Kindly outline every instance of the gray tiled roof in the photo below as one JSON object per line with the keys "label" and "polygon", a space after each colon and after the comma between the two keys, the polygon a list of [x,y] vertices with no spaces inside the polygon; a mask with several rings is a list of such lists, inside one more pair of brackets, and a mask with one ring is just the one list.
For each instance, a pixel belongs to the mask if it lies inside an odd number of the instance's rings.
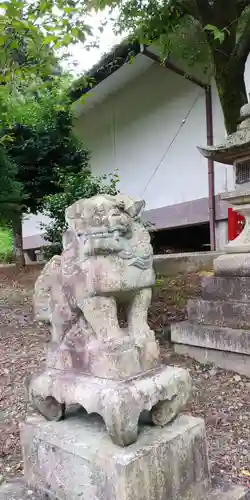
{"label": "gray tiled roof", "polygon": [[42,234],[33,234],[35,235],[24,237],[23,240],[23,249],[26,250],[36,249],[40,248],[44,246],[49,246],[49,243],[44,239]]}

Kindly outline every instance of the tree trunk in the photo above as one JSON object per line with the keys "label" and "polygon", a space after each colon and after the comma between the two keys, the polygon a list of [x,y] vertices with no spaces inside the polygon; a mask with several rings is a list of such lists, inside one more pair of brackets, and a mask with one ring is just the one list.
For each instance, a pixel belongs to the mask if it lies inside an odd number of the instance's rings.
{"label": "tree trunk", "polygon": [[25,261],[23,248],[22,233],[22,216],[20,212],[13,216],[12,223],[13,239],[14,259],[17,265],[21,267],[25,267]]}
{"label": "tree trunk", "polygon": [[235,132],[240,116],[240,108],[248,101],[244,78],[245,62],[238,59],[232,62],[231,60],[224,61],[223,58],[219,58],[219,60],[215,60],[215,79],[220,100],[224,116],[225,127],[228,134]]}

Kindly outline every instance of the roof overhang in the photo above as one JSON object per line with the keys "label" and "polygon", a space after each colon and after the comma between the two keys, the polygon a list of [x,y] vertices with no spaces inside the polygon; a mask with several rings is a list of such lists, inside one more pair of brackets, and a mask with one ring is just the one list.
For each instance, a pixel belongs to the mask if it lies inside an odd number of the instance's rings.
{"label": "roof overhang", "polygon": [[162,64],[166,68],[193,82],[195,84],[203,88],[208,87],[208,83],[203,82],[190,75],[185,71],[177,66],[168,59],[162,60],[157,49],[157,45],[151,45],[149,49],[143,44],[127,42],[124,42],[114,47],[111,52],[103,56],[99,62],[81,78],[74,83],[69,92],[70,97],[74,102],[73,107],[77,118],[89,110],[89,109],[105,100],[108,96],[115,93],[127,83],[131,81],[144,72],[155,63]]}
{"label": "roof overhang", "polygon": [[73,105],[74,110],[76,117],[78,117],[86,112],[91,108],[100,103],[116,92],[129,82],[133,81],[136,77],[145,72],[148,68],[154,64],[154,61],[146,57],[143,54],[139,53],[137,55],[117,68],[98,83],[94,84],[91,89],[85,89],[81,96]]}

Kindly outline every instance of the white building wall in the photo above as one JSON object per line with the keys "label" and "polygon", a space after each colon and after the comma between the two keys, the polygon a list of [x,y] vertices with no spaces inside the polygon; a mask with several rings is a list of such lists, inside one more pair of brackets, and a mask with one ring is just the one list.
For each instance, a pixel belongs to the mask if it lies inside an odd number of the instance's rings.
{"label": "white building wall", "polygon": [[[147,209],[159,208],[208,196],[207,162],[197,150],[197,145],[206,145],[206,122],[204,90],[190,82],[157,64],[153,65],[134,80],[96,106],[87,110],[77,121],[77,131],[92,154],[91,165],[94,174],[111,173],[117,168],[120,176],[120,189],[135,197],[143,197],[147,203]],[[218,143],[226,139],[222,113],[216,88],[213,88],[213,98],[214,142]],[[215,190],[216,194],[233,188],[232,168],[215,164]],[[26,217],[23,226],[23,237],[41,233],[40,222],[47,222],[42,215]],[[250,92],[250,57],[246,66],[246,81],[248,92]]]}
{"label": "white building wall", "polygon": [[[115,94],[110,96],[102,103],[89,110],[78,120],[77,130],[92,154],[91,168],[95,174],[113,172],[115,168],[119,169],[121,191],[125,191],[136,197],[143,196],[146,200],[148,209],[171,205],[208,196],[207,162],[199,153],[196,146],[206,144],[206,123],[204,91],[190,82],[158,65],[155,64],[144,73]],[[215,165],[215,194],[232,188],[232,169],[219,165]],[[225,132],[222,113],[216,89],[214,89],[213,98],[214,133],[216,143],[225,139]]]}
{"label": "white building wall", "polygon": [[135,80],[100,104],[89,110],[79,121],[77,127],[86,145],[90,149],[92,156],[91,166],[94,173],[112,172],[115,168],[119,169],[120,189],[136,197],[145,197],[147,204],[147,208],[151,209],[191,200],[197,197],[206,196],[207,169],[206,162],[201,156],[195,147],[197,143],[204,144],[206,137],[204,92],[196,86],[171,72],[155,64]]}
{"label": "white building wall", "polygon": [[[115,168],[119,169],[121,191],[125,191],[136,197],[143,196],[146,200],[148,209],[171,205],[208,196],[207,162],[197,150],[197,145],[206,145],[206,123],[204,91],[192,83],[155,63],[145,72],[116,93],[83,114],[77,123],[77,131],[92,154],[91,164],[93,172],[97,174],[113,172]],[[215,165],[215,190],[216,194],[233,188],[232,168],[221,165]],[[225,132],[222,113],[216,89],[214,86],[213,98],[214,140],[218,142],[225,140]],[[247,62],[247,83],[250,87],[250,61]]]}

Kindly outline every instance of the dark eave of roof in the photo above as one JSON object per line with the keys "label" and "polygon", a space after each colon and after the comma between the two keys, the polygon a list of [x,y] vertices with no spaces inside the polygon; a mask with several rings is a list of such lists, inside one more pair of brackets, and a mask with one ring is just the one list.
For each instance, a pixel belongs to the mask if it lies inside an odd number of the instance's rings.
{"label": "dark eave of roof", "polygon": [[83,77],[81,77],[75,82],[73,84],[69,90],[69,95],[73,103],[81,97],[120,68],[133,57],[140,53],[140,43],[124,41],[114,47],[113,47],[111,51],[103,56],[98,63],[93,66]]}

